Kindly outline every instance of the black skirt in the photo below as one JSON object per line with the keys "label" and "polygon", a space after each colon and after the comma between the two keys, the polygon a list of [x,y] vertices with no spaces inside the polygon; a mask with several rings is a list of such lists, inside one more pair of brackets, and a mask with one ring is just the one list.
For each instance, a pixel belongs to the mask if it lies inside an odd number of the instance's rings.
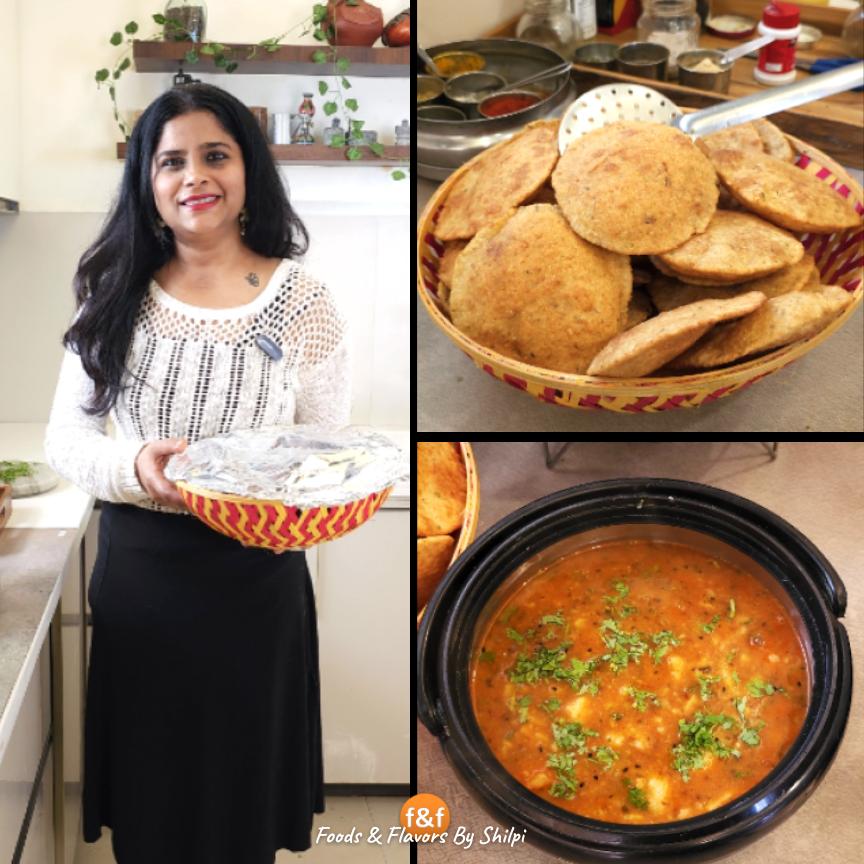
{"label": "black skirt", "polygon": [[110,827],[117,864],[273,864],[277,849],[300,851],[310,848],[313,813],[324,812],[317,634],[314,597],[304,553],[277,554],[247,547],[210,529],[194,517],[146,510],[135,506],[103,503],[97,557],[89,590],[93,629],[86,708],[83,812],[84,840],[96,842],[104,825]]}

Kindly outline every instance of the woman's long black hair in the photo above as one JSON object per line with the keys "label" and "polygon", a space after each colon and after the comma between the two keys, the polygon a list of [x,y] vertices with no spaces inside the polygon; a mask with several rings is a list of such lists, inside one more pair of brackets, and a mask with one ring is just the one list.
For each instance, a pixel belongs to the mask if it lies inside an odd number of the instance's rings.
{"label": "woman's long black hair", "polygon": [[166,121],[196,110],[208,110],[241,147],[245,168],[247,220],[244,241],[251,250],[266,257],[294,258],[305,253],[309,237],[303,223],[291,207],[265,137],[251,112],[236,97],[217,87],[198,83],[176,86],[153,101],[139,119],[128,142],[125,166],[119,194],[97,240],[81,256],[73,283],[79,314],[63,337],[63,345],[81,356],[82,365],[96,386],[90,404],[83,409],[90,415],[106,415],[115,403],[121,389],[125,361],[140,303],[154,274],[175,255],[174,237],[169,227],[163,229],[161,244],[151,179],[152,160]]}

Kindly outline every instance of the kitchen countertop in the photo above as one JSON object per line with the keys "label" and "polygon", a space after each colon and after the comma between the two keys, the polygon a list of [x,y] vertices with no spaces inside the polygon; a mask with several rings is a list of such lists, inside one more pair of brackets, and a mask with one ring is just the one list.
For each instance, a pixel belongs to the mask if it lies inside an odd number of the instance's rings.
{"label": "kitchen countertop", "polygon": [[[860,542],[860,516],[864,508],[864,444],[780,444],[777,458],[773,463],[759,443],[641,444],[573,444],[553,471],[545,468],[541,443],[494,444],[473,443],[482,495],[478,534],[515,509],[544,494],[584,482],[627,476],[668,477],[706,483],[746,497],[772,510],[804,533],[829,559],[847,586],[848,604],[843,623],[850,637],[854,667],[853,698],[849,723],[834,764],[815,791],[793,816],[747,847],[720,859],[727,864],[784,864],[818,859],[825,864],[845,864],[860,859],[861,829],[860,801],[864,800],[864,729],[856,720],[864,714],[864,557]],[[476,845],[485,827],[499,825],[503,833],[509,827],[496,822],[475,803],[452,770],[435,738],[417,722],[417,792],[438,794],[448,804],[451,816],[450,835],[460,825],[475,833],[475,843],[469,851],[451,844],[432,843],[418,847],[418,861],[427,864],[468,861],[472,864],[550,864],[564,860],[530,846]]]}
{"label": "kitchen countertop", "polygon": [[[840,330],[790,366],[757,382],[752,387],[699,408],[635,414],[569,409],[540,402],[484,373],[438,328],[415,293],[418,369],[418,431],[567,431],[571,430],[644,432],[671,431],[763,431],[779,429],[794,431],[864,431],[864,303]],[[417,193],[418,217],[439,183],[418,177]],[[856,181],[864,185],[864,172],[847,168]]]}

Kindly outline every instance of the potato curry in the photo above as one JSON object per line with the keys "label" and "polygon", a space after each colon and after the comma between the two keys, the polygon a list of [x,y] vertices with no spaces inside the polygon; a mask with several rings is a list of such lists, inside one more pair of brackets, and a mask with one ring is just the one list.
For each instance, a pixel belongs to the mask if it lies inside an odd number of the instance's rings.
{"label": "potato curry", "polygon": [[618,823],[658,823],[693,817],[726,804],[756,784],[778,764],[802,728],[809,690],[807,663],[795,629],[779,600],[755,577],[722,560],[686,546],[642,540],[609,542],[569,554],[529,579],[498,610],[477,643],[471,666],[472,702],[481,731],[499,762],[526,788],[559,807],[587,817]]}

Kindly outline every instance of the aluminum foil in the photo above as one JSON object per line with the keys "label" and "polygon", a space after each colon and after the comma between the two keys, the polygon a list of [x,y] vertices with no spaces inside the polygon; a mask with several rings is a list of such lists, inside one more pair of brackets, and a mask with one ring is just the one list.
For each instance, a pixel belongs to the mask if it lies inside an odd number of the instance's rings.
{"label": "aluminum foil", "polygon": [[170,456],[165,469],[165,477],[173,482],[183,480],[207,489],[262,500],[278,500],[290,505],[306,507],[347,503],[381,490],[409,476],[408,458],[390,439],[379,433],[358,427],[335,428],[312,425],[266,427],[255,430],[240,430],[190,443],[184,452]]}

